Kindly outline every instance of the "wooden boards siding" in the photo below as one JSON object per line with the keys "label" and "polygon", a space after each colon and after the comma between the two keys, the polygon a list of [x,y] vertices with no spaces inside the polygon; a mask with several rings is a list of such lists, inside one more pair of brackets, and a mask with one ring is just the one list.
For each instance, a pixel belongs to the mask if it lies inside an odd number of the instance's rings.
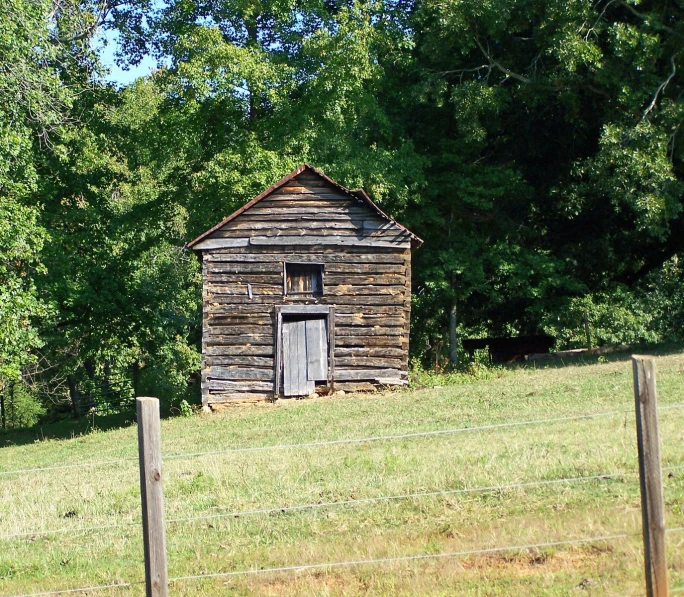
{"label": "wooden boards siding", "polygon": [[[311,363],[303,356],[304,373],[289,370],[279,387],[285,394],[312,391],[314,380],[327,380],[329,367],[334,363],[333,383],[335,388],[360,389],[380,384],[405,383],[407,375],[410,309],[410,242],[402,228],[381,218],[361,201],[339,190],[316,176],[305,172],[240,215],[199,244],[210,243],[203,251],[203,348],[202,389],[204,403],[217,403],[237,398],[272,397],[275,387],[276,305],[334,305],[334,361],[328,362],[327,350],[323,350]],[[323,263],[323,295],[315,297],[283,296],[284,263]],[[305,345],[327,347],[326,318],[305,320],[302,335],[293,321],[283,318],[281,357],[299,346],[302,337]],[[228,239],[233,245],[211,245]]]}

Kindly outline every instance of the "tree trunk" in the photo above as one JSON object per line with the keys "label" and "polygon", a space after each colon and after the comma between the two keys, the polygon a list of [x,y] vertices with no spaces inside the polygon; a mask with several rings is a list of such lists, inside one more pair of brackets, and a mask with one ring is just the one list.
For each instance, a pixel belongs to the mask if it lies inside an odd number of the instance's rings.
{"label": "tree trunk", "polygon": [[136,360],[133,365],[132,376],[132,380],[134,395],[136,399],[139,395],[139,378],[140,366],[139,361]]}
{"label": "tree trunk", "polygon": [[10,391],[10,397],[11,419],[11,424],[12,428],[16,428],[16,419],[15,398],[15,394],[14,387],[16,383],[12,382],[9,387]]}
{"label": "tree trunk", "polygon": [[5,405],[4,388],[0,393],[0,415],[2,427],[3,430],[7,429],[6,428],[6,414]]}
{"label": "tree trunk", "polygon": [[453,367],[457,367],[458,363],[457,338],[457,304],[455,299],[450,309],[449,330],[449,338],[450,342],[449,347],[449,354],[450,362]]}
{"label": "tree trunk", "polygon": [[76,384],[73,376],[69,375],[68,374],[67,379],[69,390],[69,394],[71,399],[74,415],[74,417],[78,419],[80,415],[79,407],[78,402],[78,397]]}
{"label": "tree trunk", "polygon": [[592,345],[591,338],[589,322],[588,317],[588,313],[585,309],[584,314],[584,323],[585,331],[587,346],[588,349],[592,349]]}

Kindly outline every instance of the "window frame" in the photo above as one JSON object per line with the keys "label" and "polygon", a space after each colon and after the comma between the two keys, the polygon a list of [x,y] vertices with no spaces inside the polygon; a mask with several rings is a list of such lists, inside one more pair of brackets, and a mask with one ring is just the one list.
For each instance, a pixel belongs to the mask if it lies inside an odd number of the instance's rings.
{"label": "window frame", "polygon": [[[290,297],[317,299],[320,298],[324,295],[325,281],[325,270],[324,263],[316,262],[283,261],[283,297]],[[320,271],[320,290],[317,292],[312,291],[308,292],[288,291],[288,266],[300,266],[312,268],[317,267]]]}

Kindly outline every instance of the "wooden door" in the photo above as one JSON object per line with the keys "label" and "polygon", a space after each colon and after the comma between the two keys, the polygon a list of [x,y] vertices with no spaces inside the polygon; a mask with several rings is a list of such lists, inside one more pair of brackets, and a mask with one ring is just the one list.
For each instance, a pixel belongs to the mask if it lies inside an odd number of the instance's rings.
{"label": "wooden door", "polygon": [[310,318],[283,319],[282,326],[283,391],[285,396],[302,396],[311,394],[314,390],[316,381],[326,381],[328,374],[328,344],[326,318]]}

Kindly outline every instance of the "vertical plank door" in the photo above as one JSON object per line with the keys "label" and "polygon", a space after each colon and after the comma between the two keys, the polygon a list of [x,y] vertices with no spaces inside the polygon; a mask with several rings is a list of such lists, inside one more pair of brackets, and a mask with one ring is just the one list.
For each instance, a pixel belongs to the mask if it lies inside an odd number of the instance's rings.
{"label": "vertical plank door", "polygon": [[328,345],[326,323],[324,318],[306,320],[307,375],[307,379],[311,381],[326,381],[328,377]]}
{"label": "vertical plank door", "polygon": [[307,379],[306,321],[302,320],[285,321],[283,323],[283,382],[284,396],[304,396],[313,392],[315,384]]}

